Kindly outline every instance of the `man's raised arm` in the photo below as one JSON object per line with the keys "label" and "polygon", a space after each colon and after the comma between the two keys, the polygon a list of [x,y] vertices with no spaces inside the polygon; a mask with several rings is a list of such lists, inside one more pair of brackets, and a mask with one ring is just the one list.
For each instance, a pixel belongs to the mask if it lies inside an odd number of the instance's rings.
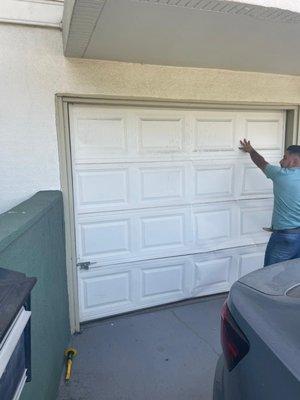
{"label": "man's raised arm", "polygon": [[259,153],[255,151],[255,150],[251,145],[249,140],[248,142],[245,138],[244,140],[240,140],[241,147],[239,147],[241,150],[247,153],[249,153],[251,158],[255,165],[263,171],[264,171],[268,163]]}

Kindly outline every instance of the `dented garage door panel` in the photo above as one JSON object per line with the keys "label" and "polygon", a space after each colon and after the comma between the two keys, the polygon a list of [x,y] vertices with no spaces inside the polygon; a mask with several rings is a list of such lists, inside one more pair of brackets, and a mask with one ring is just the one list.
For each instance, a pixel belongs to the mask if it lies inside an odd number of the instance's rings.
{"label": "dented garage door panel", "polygon": [[261,228],[270,224],[272,208],[272,185],[238,148],[240,137],[247,137],[270,162],[277,163],[283,152],[285,115],[282,111],[261,111],[179,110],[103,107],[96,105],[71,105],[70,118],[75,214],[77,258],[79,262],[90,261],[95,262],[89,271],[78,271],[81,320],[86,320],[190,297],[226,291],[236,279],[254,268],[262,266],[263,255],[268,236]]}

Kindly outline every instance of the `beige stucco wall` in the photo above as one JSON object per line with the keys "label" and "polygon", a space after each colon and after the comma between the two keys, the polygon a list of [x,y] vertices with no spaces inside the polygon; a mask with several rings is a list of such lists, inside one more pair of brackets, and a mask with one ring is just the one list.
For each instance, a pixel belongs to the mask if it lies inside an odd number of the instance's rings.
{"label": "beige stucco wall", "polygon": [[135,96],[193,100],[272,103],[300,103],[300,77],[203,69],[193,69],[132,64],[114,62],[64,59],[62,51],[61,31],[53,29],[35,28],[1,24],[0,29],[0,71],[1,81],[0,104],[0,185],[1,189],[0,204],[0,212],[5,210],[39,190],[46,189],[56,189],[60,187],[55,116],[55,93],[64,92],[78,94],[100,94],[122,96]]}

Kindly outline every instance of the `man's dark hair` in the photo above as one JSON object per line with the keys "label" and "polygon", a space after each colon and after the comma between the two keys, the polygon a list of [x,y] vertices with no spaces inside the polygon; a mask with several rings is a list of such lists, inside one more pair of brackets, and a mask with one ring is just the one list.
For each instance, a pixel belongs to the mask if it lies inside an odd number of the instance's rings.
{"label": "man's dark hair", "polygon": [[300,157],[300,145],[292,145],[288,147],[287,150],[290,154],[292,154],[296,155]]}

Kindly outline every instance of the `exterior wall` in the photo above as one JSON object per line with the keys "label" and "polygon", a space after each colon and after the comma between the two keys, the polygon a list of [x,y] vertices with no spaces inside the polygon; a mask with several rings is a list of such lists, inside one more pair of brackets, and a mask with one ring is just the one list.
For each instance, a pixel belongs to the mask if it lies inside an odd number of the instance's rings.
{"label": "exterior wall", "polygon": [[65,259],[62,199],[61,192],[39,192],[30,199],[14,208],[11,213],[6,213],[0,216],[0,266],[24,273],[28,276],[37,277],[37,283],[32,292],[31,300],[32,318],[31,330],[32,356],[32,382],[26,384],[20,400],[32,400],[36,399],[55,400],[63,367],[64,351],[68,344],[70,336]]}
{"label": "exterior wall", "polygon": [[0,146],[1,150],[0,165],[0,185],[1,189],[0,212],[5,210],[27,198],[40,189],[60,189],[55,112],[55,93],[61,93],[148,97],[167,99],[197,100],[225,102],[300,103],[300,77],[206,69],[182,68],[113,62],[69,59],[64,58],[62,47],[62,35],[59,30],[16,25],[0,24],[0,69],[1,83],[0,106]]}

